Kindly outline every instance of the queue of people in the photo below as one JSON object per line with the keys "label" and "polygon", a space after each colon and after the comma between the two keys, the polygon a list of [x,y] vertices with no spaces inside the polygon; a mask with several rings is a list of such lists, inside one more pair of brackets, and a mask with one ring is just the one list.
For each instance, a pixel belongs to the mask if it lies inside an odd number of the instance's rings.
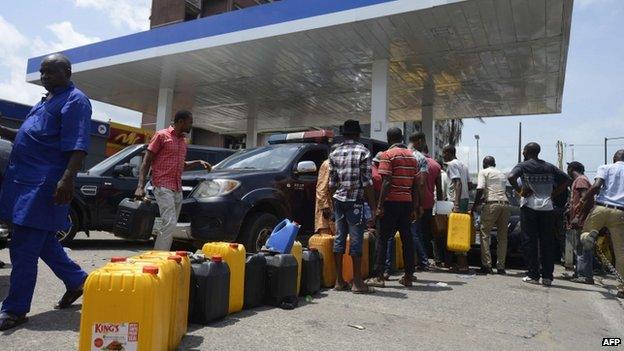
{"label": "queue of people", "polygon": [[[432,221],[435,199],[453,201],[453,212],[469,213],[469,168],[458,159],[454,145],[443,148],[443,165],[428,155],[426,135],[419,133],[410,136],[411,147],[405,146],[402,130],[390,128],[387,134],[389,149],[373,158],[369,150],[357,141],[362,132],[358,121],[347,120],[342,128],[343,142],[335,146],[319,172],[315,229],[318,233],[335,234],[334,256],[336,272],[335,290],[349,290],[358,294],[374,293],[374,287],[384,287],[389,274],[388,244],[398,230],[403,244],[404,274],[398,282],[409,288],[416,280],[415,271],[430,270],[427,246],[432,245],[435,264],[459,273],[470,273],[466,254],[452,254],[445,249],[445,219]],[[37,262],[40,257],[64,283],[67,290],[54,308],[67,309],[81,296],[87,273],[68,257],[55,236],[56,231],[67,229],[69,208],[74,189],[74,179],[84,160],[89,146],[90,101],[71,81],[71,63],[63,54],[53,54],[43,60],[40,68],[42,84],[48,92],[32,110],[19,131],[0,126],[0,136],[15,142],[0,194],[0,219],[14,224],[10,253],[12,268],[9,291],[0,310],[0,330],[7,330],[27,322],[37,277]],[[521,226],[526,242],[524,247],[528,269],[524,282],[550,286],[553,280],[556,222],[553,200],[571,188],[568,228],[576,231],[578,243],[575,247],[577,259],[575,282],[593,284],[593,244],[604,227],[610,232],[618,272],[624,276],[624,149],[614,155],[612,164],[600,166],[593,186],[584,174],[584,166],[577,162],[569,163],[567,174],[540,158],[540,145],[530,142],[524,149],[525,161],[520,163],[507,175],[497,169],[495,158],[487,156],[483,161],[483,169],[478,176],[476,205],[484,204],[479,231],[482,244],[481,275],[494,273],[489,246],[489,235],[493,226],[498,227],[497,274],[505,274],[506,232],[509,210],[505,189],[507,180],[521,197]],[[186,149],[185,134],[191,130],[194,118],[188,110],[175,113],[171,127],[156,132],[148,147],[140,172],[136,198],[145,197],[145,179],[150,171],[163,223],[155,244],[156,250],[170,250],[182,199],[181,175],[186,168],[201,167],[210,172],[211,165],[203,161],[185,161]],[[372,277],[365,282],[360,273],[364,235],[366,227],[377,230],[376,257]],[[354,279],[351,287],[342,276],[342,258],[348,241]],[[619,285],[618,296],[624,299],[624,285]],[[457,263],[451,266],[454,255]]]}
{"label": "queue of people", "polygon": [[[507,191],[508,183],[520,197],[521,225],[524,257],[528,270],[522,282],[551,286],[554,278],[554,266],[559,249],[557,235],[559,218],[556,201],[570,193],[566,224],[568,229],[575,230],[577,239],[575,243],[576,267],[572,282],[593,284],[593,244],[603,227],[610,231],[618,273],[624,274],[624,158],[624,149],[616,153],[612,164],[599,167],[593,186],[584,174],[584,166],[578,162],[569,162],[567,173],[539,158],[541,147],[536,143],[528,143],[523,150],[524,161],[518,164],[507,174],[497,168],[495,158],[489,155],[483,159],[483,169],[478,173],[475,200],[471,210],[469,204],[469,175],[467,166],[459,160],[454,146],[446,146],[442,152],[444,162],[439,163],[428,155],[425,134],[417,133],[409,137],[410,147],[402,143],[405,139],[400,128],[390,128],[387,133],[389,149],[371,158],[370,152],[357,141],[360,133],[359,122],[348,120],[341,129],[345,139],[330,155],[324,170],[319,173],[317,196],[324,200],[317,203],[317,218],[317,233],[335,233],[335,262],[341,262],[347,235],[351,238],[354,277],[358,277],[362,237],[367,225],[370,231],[377,232],[375,265],[370,279],[365,282],[354,280],[352,289],[342,278],[342,266],[336,264],[336,290],[350,289],[355,293],[373,293],[373,287],[382,288],[389,277],[392,248],[388,249],[397,231],[402,240],[405,271],[398,283],[410,287],[417,279],[414,273],[431,269],[426,249],[431,244],[435,266],[463,274],[474,273],[469,268],[466,254],[453,254],[446,250],[445,229],[446,216],[433,215],[435,201],[447,200],[453,202],[453,212],[473,214],[481,204],[480,225],[477,229],[481,244],[481,265],[478,274],[506,274],[508,227],[511,211]],[[497,230],[496,262],[491,261],[490,234],[495,226]],[[336,221],[336,231],[327,231],[333,217]],[[624,298],[624,284],[618,287],[618,297]],[[367,216],[366,206],[376,210]]]}

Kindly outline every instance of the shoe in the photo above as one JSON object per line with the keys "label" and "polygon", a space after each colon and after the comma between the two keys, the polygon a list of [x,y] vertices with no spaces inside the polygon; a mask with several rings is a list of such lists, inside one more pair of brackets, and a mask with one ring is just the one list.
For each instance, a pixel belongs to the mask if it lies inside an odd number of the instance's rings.
{"label": "shoe", "polygon": [[497,268],[497,274],[502,275],[506,275],[507,273],[505,269],[503,268]]}
{"label": "shoe", "polygon": [[2,312],[0,315],[0,331],[5,331],[16,327],[27,322],[28,318],[24,315],[20,316],[16,315],[6,312]]}
{"label": "shoe", "polygon": [[66,291],[66,292],[59,301],[54,307],[54,309],[65,309],[69,307],[79,298],[83,295],[83,289],[81,286],[80,288]]}
{"label": "shoe", "polygon": [[385,281],[381,278],[377,277],[373,277],[366,280],[365,283],[366,285],[379,288],[384,288],[385,286]]}
{"label": "shoe", "polygon": [[578,277],[577,273],[569,274],[571,273],[565,273],[565,272],[561,274],[559,278],[565,280],[570,280],[574,279]]}
{"label": "shoe", "polygon": [[624,290],[619,290],[617,294],[616,295],[617,298],[624,299]]}
{"label": "shoe", "polygon": [[399,281],[400,284],[406,287],[412,287],[413,285],[413,281],[417,280],[416,279],[416,277],[407,275],[404,275]]}
{"label": "shoe", "polygon": [[552,285],[552,279],[548,279],[542,278],[542,285],[547,286],[548,286],[548,287]]}
{"label": "shoe", "polygon": [[416,267],[416,271],[422,272],[426,271],[430,271],[431,270],[428,265],[421,265]]}
{"label": "shoe", "polygon": [[577,277],[570,279],[570,281],[575,283],[593,285],[594,283],[594,279],[592,278],[583,277],[579,276],[580,277]]}
{"label": "shoe", "polygon": [[525,276],[522,280],[523,282],[531,284],[539,284],[539,279],[536,280],[528,276]]}
{"label": "shoe", "polygon": [[383,276],[384,281],[389,281],[390,279],[390,274],[388,273],[384,273]]}
{"label": "shoe", "polygon": [[478,275],[482,275],[493,274],[493,272],[492,268],[488,267],[482,267],[475,273]]}

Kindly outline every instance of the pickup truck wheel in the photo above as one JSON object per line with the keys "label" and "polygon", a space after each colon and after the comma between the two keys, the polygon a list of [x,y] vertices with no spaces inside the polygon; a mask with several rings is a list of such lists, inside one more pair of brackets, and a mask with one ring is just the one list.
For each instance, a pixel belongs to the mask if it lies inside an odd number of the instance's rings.
{"label": "pickup truck wheel", "polygon": [[248,252],[258,252],[266,242],[279,220],[274,215],[267,213],[258,213],[252,215],[247,221],[242,233],[243,242]]}
{"label": "pickup truck wheel", "polygon": [[79,224],[78,218],[75,210],[72,207],[68,216],[69,217],[70,227],[67,231],[57,231],[56,236],[58,240],[62,246],[66,246],[70,245],[74,238],[77,233],[78,228]]}

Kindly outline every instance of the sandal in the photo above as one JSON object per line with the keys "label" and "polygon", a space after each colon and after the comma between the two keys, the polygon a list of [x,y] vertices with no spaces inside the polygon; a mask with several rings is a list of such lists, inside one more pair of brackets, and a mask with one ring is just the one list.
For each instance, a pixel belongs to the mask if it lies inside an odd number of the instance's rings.
{"label": "sandal", "polygon": [[27,322],[28,318],[24,315],[20,316],[16,315],[6,312],[2,312],[0,315],[0,331],[5,331],[16,327]]}
{"label": "sandal", "polygon": [[347,291],[351,290],[351,288],[350,284],[346,283],[345,284],[341,286],[342,285],[335,285],[333,289],[333,290],[338,291]]}
{"label": "sandal", "polygon": [[373,277],[366,280],[365,283],[367,286],[372,287],[384,288],[385,286],[385,281],[381,278],[377,278]]}
{"label": "sandal", "polygon": [[366,285],[366,288],[363,290],[353,289],[350,291],[354,294],[373,294],[375,293],[375,289],[373,287]]}

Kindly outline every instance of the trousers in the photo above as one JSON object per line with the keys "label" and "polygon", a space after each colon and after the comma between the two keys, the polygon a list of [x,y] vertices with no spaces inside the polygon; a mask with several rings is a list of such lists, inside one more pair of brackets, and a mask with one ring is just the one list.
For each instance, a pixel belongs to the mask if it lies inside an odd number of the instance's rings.
{"label": "trousers", "polygon": [[38,259],[41,258],[50,268],[57,277],[62,280],[68,290],[73,290],[81,287],[88,274],[70,259],[56,238],[55,232],[14,225],[12,229],[12,238],[9,249],[12,267],[9,292],[2,304],[2,311],[18,315],[23,315],[29,313],[36,283],[38,267]]}
{"label": "trousers", "polygon": [[172,245],[174,232],[176,228],[182,204],[182,193],[165,188],[157,187],[154,190],[154,194],[159,207],[161,219],[161,225],[158,229],[158,234],[156,238],[154,249],[157,250],[169,251]]}

